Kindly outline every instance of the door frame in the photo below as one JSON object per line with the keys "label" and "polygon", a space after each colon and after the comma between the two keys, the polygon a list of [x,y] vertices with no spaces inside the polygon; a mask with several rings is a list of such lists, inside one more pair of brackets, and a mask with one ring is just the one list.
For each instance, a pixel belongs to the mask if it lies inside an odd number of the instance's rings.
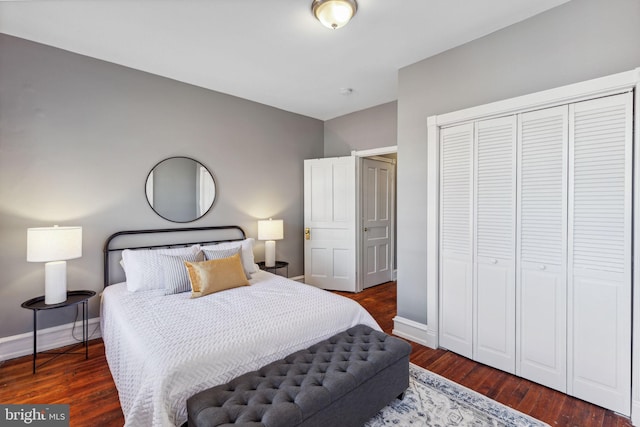
{"label": "door frame", "polygon": [[[351,151],[351,155],[356,157],[356,259],[357,263],[356,268],[356,292],[361,292],[364,288],[364,278],[362,273],[364,268],[363,250],[364,240],[364,235],[362,229],[362,203],[363,205],[362,179],[361,175],[362,171],[362,163],[364,158],[372,158],[389,154],[397,154],[398,150],[397,144],[393,146],[389,146],[371,149]],[[391,244],[390,261],[393,266],[392,278],[395,280],[397,276],[396,266],[394,262],[396,255],[395,239],[396,231],[395,217],[396,193],[395,188],[392,196],[394,205],[391,214],[391,219],[392,225],[390,235]],[[397,162],[395,162],[396,168],[395,175],[397,178]]]}
{"label": "door frame", "polygon": [[[427,237],[427,305],[427,325],[416,324],[413,329],[427,330],[420,335],[427,346],[434,349],[439,347],[439,261],[440,253],[439,230],[440,226],[439,207],[439,189],[440,129],[468,121],[496,117],[510,113],[515,114],[533,110],[552,107],[635,90],[635,130],[632,143],[634,147],[633,162],[636,169],[640,163],[640,115],[637,111],[640,107],[640,68],[606,76],[491,103],[444,114],[429,116],[426,121],[427,139]],[[632,280],[632,344],[632,367],[631,420],[634,425],[640,425],[640,249],[640,174],[634,171],[632,195],[634,206],[632,214],[633,234],[632,251],[633,255]],[[395,330],[402,326],[396,319]]]}

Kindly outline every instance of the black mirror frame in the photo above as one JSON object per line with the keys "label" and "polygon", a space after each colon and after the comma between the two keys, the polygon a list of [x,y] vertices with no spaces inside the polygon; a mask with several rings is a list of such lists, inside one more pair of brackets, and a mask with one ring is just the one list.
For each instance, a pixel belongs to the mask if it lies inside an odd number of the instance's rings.
{"label": "black mirror frame", "polygon": [[[202,218],[209,213],[215,204],[217,197],[217,184],[213,174],[209,168],[201,162],[190,157],[186,156],[173,156],[164,159],[158,162],[152,167],[148,173],[144,183],[144,189],[145,198],[149,206],[153,211],[156,214],[160,217],[168,221],[175,223],[188,223],[196,221]],[[206,211],[201,215],[191,220],[182,221],[168,218],[157,211],[151,203],[147,193],[147,183],[152,172],[162,163],[172,159],[188,159],[203,167],[209,174],[214,184],[214,189],[215,193],[212,202]]]}

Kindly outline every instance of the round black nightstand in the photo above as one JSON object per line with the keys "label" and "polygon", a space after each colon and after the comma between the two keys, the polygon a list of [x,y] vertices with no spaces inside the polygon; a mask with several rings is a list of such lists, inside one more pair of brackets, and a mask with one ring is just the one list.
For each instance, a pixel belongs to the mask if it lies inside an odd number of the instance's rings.
{"label": "round black nightstand", "polygon": [[267,271],[271,271],[275,274],[277,274],[277,270],[282,268],[286,268],[286,274],[287,275],[283,276],[288,278],[288,267],[289,263],[285,261],[275,261],[275,265],[269,267],[265,266],[265,262],[258,262],[258,265],[260,269]]}
{"label": "round black nightstand", "polygon": [[[79,290],[77,291],[68,291],[66,300],[60,303],[54,304],[44,304],[45,297],[41,296],[27,300],[20,305],[22,307],[33,311],[33,373],[36,374],[37,344],[37,312],[43,310],[48,310],[82,304],[83,339],[79,345],[84,345],[85,349],[85,359],[88,359],[88,308],[87,303],[89,298],[95,296],[96,292],[89,290]],[[64,352],[41,352],[44,354],[54,354],[58,355],[67,354],[82,354],[70,352],[76,347],[73,347]],[[44,362],[41,366],[51,359]]]}

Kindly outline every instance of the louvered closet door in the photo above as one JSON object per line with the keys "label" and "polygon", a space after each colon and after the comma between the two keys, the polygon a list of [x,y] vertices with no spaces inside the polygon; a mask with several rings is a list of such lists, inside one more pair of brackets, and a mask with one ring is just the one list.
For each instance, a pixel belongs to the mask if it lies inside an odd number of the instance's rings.
{"label": "louvered closet door", "polygon": [[515,372],[515,222],[516,208],[515,204],[516,176],[516,116],[476,122],[475,150],[475,218],[474,325],[473,359],[511,373]]}
{"label": "louvered closet door", "polygon": [[569,237],[568,260],[569,282],[569,394],[613,410],[630,416],[631,361],[631,209],[632,147],[632,94],[628,93],[570,105],[569,200]]}
{"label": "louvered closet door", "polygon": [[473,123],[440,130],[440,172],[440,220],[440,312],[439,341],[441,346],[464,356],[472,358],[472,213],[473,133]]}
{"label": "louvered closet door", "polygon": [[519,258],[519,266],[516,278],[517,304],[516,373],[520,376],[566,393],[567,376],[566,365],[566,330],[567,302],[566,298],[567,186],[568,114],[568,105],[520,115],[518,127],[518,230],[517,251]]}

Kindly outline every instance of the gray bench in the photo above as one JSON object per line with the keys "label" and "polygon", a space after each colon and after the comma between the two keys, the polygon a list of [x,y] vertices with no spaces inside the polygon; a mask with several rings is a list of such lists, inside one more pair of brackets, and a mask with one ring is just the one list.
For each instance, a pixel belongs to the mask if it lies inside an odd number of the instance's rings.
{"label": "gray bench", "polygon": [[362,425],[390,402],[404,393],[409,383],[409,355],[412,347],[403,340],[393,337],[364,325],[357,325],[326,340],[270,364],[257,371],[247,373],[227,383],[202,391],[187,400],[188,422],[189,427],[240,426],[288,427],[292,426],[343,427]]}

